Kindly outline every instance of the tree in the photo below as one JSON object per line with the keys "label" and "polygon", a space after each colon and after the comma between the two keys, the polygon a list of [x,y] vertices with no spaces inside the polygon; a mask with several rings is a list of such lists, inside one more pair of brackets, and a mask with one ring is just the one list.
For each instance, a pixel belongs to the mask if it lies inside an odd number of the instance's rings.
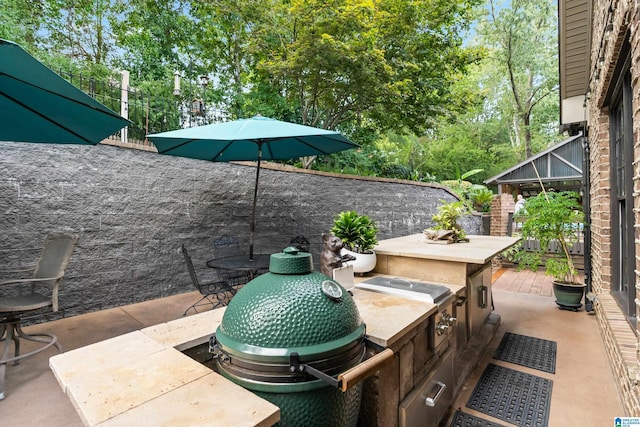
{"label": "tree", "polygon": [[421,153],[423,172],[434,175],[439,181],[456,180],[466,172],[482,168],[482,172],[469,178],[471,183],[480,184],[487,178],[496,174],[518,162],[516,152],[509,143],[509,128],[505,124],[499,110],[495,106],[494,94],[490,85],[485,84],[486,69],[493,66],[488,60],[471,66],[466,74],[460,74],[452,90],[455,99],[465,106],[453,109],[440,116],[433,130],[419,139],[423,149]]}
{"label": "tree", "polygon": [[455,72],[463,69],[476,58],[460,46],[462,41],[458,33],[473,0],[461,0],[449,2],[434,1],[382,0],[374,2],[366,0],[293,0],[289,9],[277,8],[275,13],[285,14],[285,19],[271,19],[263,23],[277,23],[282,26],[261,29],[260,48],[262,55],[258,64],[256,78],[280,89],[280,94],[299,111],[300,119],[303,124],[336,130],[348,122],[379,129],[411,130],[420,133],[428,128],[432,117],[450,103],[450,89]]}
{"label": "tree", "polygon": [[[523,145],[525,157],[530,157],[533,153],[534,129],[551,137],[550,119],[557,126],[557,114],[548,114],[549,111],[557,111],[558,97],[557,35],[556,2],[551,0],[512,0],[508,6],[497,0],[487,0],[486,13],[478,28],[479,42],[490,50],[489,58],[496,66],[486,74],[494,88],[497,104],[506,117],[511,117],[511,134],[513,145]],[[501,100],[502,96],[508,96],[506,104]]]}
{"label": "tree", "polygon": [[[191,36],[196,30],[193,21],[188,15],[189,5],[182,1],[166,0],[130,0],[122,4],[121,15],[111,21],[111,25],[115,39],[121,51],[114,63],[121,68],[129,70],[132,76],[138,80],[152,82],[164,79],[167,84],[172,82],[174,70],[189,70],[189,59],[186,53],[191,40]],[[193,73],[198,74],[199,69]]]}
{"label": "tree", "polygon": [[202,59],[215,78],[227,107],[230,117],[239,119],[245,115],[245,93],[251,85],[250,79],[255,64],[252,58],[252,45],[257,37],[256,30],[264,19],[265,12],[271,10],[279,5],[271,5],[269,1],[255,0],[216,0],[205,2],[194,2],[192,13],[196,20],[199,30],[194,33],[194,37],[197,41],[202,52],[206,53]]}
{"label": "tree", "polygon": [[108,65],[113,58],[114,52],[114,41],[111,35],[110,23],[119,12],[123,3],[116,0],[51,0],[44,3],[42,10],[43,16],[43,22],[39,39],[39,44],[45,49],[55,51],[75,60]]}
{"label": "tree", "polygon": [[0,38],[12,41],[21,45],[28,50],[33,50],[38,38],[37,34],[43,23],[43,10],[44,6],[41,1],[27,0],[20,1],[4,0],[0,0],[0,15],[3,19],[0,19]]}

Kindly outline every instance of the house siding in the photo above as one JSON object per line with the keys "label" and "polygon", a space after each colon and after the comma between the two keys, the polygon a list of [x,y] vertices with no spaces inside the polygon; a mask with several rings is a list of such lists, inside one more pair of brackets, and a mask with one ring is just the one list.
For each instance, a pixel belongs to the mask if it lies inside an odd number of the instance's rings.
{"label": "house siding", "polygon": [[[640,254],[640,243],[638,230],[640,206],[640,176],[638,164],[640,157],[640,146],[637,141],[640,130],[640,99],[637,95],[640,91],[640,70],[638,63],[640,52],[640,32],[638,28],[639,2],[626,0],[616,1],[595,1],[593,5],[590,76],[588,100],[588,131],[590,143],[590,184],[592,248],[591,253],[591,270],[592,287],[598,298],[595,308],[603,339],[610,357],[612,369],[618,381],[619,390],[628,416],[640,416],[638,342],[638,331],[632,327],[610,292],[612,287],[612,233],[618,231],[612,229],[611,206],[611,168],[610,161],[608,96],[612,82],[616,81],[616,66],[621,59],[620,54],[623,42],[629,33],[631,48],[631,66],[633,97],[632,103],[633,127],[633,170],[635,238],[636,255]],[[635,262],[636,306],[638,299],[638,284],[640,280],[640,259],[636,256]]]}
{"label": "house siding", "polygon": [[588,81],[589,60],[588,43],[590,34],[588,26],[582,25],[590,12],[590,2],[586,0],[567,0],[560,3],[559,20],[564,30],[559,38],[560,60],[560,66],[562,70],[561,95],[563,99],[578,95],[584,95],[586,87],[584,83]]}

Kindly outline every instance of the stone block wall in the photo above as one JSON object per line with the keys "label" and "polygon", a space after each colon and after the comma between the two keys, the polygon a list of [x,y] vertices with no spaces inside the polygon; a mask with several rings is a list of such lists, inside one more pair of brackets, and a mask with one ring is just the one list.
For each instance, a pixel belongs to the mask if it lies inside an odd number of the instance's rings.
{"label": "stone block wall", "polygon": [[[256,168],[252,165],[207,162],[106,145],[90,146],[55,145],[0,142],[0,264],[3,270],[35,264],[47,232],[67,229],[80,233],[80,239],[62,282],[60,294],[61,311],[48,318],[58,318],[147,300],[193,290],[179,247],[186,243],[202,281],[211,278],[212,272],[204,263],[213,256],[213,240],[223,235],[237,236],[248,251],[249,231]],[[318,260],[322,245],[321,234],[331,229],[333,217],[341,211],[353,209],[374,219],[380,228],[379,239],[417,233],[432,225],[431,218],[441,200],[452,201],[457,198],[444,187],[407,181],[364,178],[299,170],[278,165],[272,168],[268,164],[260,171],[254,252],[271,253],[281,251],[294,236],[303,235],[309,239],[314,260]],[[462,222],[468,234],[483,234],[481,216],[468,216]]]}

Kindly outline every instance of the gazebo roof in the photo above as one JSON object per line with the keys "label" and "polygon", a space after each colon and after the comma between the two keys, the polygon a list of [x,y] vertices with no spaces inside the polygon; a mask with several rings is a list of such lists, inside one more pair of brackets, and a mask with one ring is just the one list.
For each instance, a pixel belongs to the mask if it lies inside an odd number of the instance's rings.
{"label": "gazebo roof", "polygon": [[545,183],[574,181],[582,182],[583,178],[582,164],[583,160],[582,133],[567,139],[536,155],[531,157],[502,173],[483,181],[488,185],[496,185],[505,184],[518,185],[528,183],[537,183],[541,181]]}

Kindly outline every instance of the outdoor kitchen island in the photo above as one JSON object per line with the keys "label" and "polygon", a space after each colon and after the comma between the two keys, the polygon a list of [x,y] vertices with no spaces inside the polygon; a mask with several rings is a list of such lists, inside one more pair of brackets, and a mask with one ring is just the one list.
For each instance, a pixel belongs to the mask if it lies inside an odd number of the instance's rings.
{"label": "outdoor kitchen island", "polygon": [[[403,342],[395,344],[395,351],[398,355],[396,367],[382,369],[379,374],[365,382],[361,415],[366,421],[364,425],[381,427],[392,426],[437,426],[447,413],[465,379],[478,362],[477,355],[483,353],[499,324],[499,317],[491,314],[492,307],[491,290],[492,273],[491,264],[494,257],[517,242],[520,238],[483,236],[468,236],[469,242],[453,244],[428,243],[423,233],[380,241],[374,249],[377,255],[376,268],[367,277],[358,278],[356,286],[385,293],[395,293],[398,288],[407,293],[401,283],[410,277],[409,293],[422,288],[448,286],[454,296],[437,304],[437,310],[428,323],[406,335]],[[386,288],[378,286],[380,276],[392,278],[392,286]],[[369,401],[370,395],[379,399],[374,402]]]}
{"label": "outdoor kitchen island", "polygon": [[[472,338],[482,326],[492,308],[491,289],[492,272],[491,265],[493,258],[519,241],[520,237],[508,237],[468,235],[469,242],[450,244],[429,243],[424,234],[414,234],[380,241],[374,249],[377,255],[377,264],[372,274],[382,274],[412,278],[426,282],[464,286],[466,290],[458,302],[459,307],[467,306],[463,313],[458,309],[459,325],[466,324],[466,339],[457,342],[460,344]],[[456,331],[461,336],[463,331]]]}
{"label": "outdoor kitchen island", "polygon": [[[275,424],[280,418],[278,407],[262,399],[223,377],[185,354],[186,350],[206,343],[221,322],[226,308],[223,307],[143,329],[73,350],[51,357],[50,366],[60,385],[71,401],[85,425],[123,426],[138,425],[212,425],[267,426]],[[390,347],[395,353],[391,363],[384,366],[380,373],[384,382],[389,377],[387,388],[409,387],[405,383],[414,383],[412,378],[404,379],[401,386],[398,374],[413,377],[413,363],[406,365],[407,354],[415,342],[424,344],[424,348],[417,349],[418,364],[423,366],[426,358],[426,346],[429,339],[426,329],[438,305],[357,289],[353,289],[353,296],[366,329],[366,342],[368,356]],[[364,385],[363,403],[381,423],[390,418],[397,424],[398,408],[390,406],[383,396],[366,396],[373,389]],[[376,377],[366,381],[377,385]],[[400,370],[400,358],[404,367]]]}

